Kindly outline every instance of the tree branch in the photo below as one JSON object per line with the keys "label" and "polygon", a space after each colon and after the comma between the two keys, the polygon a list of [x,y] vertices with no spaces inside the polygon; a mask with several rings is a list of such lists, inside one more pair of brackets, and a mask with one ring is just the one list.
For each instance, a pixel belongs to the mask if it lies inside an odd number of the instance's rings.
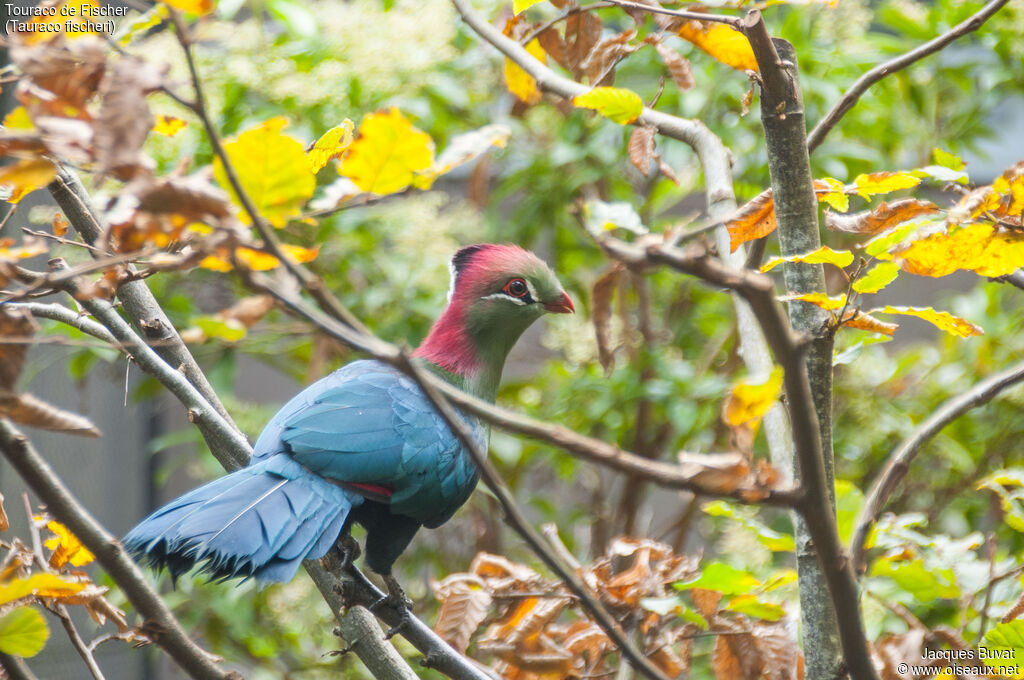
{"label": "tree branch", "polygon": [[210,656],[193,642],[182,629],[159,595],[149,586],[139,568],[124,552],[117,540],[105,530],[73,496],[60,479],[40,456],[27,438],[5,419],[0,419],[0,449],[7,460],[59,521],[66,525],[92,553],[146,620],[144,626],[147,635],[173,658],[175,662],[193,678],[205,680],[242,680],[238,673],[222,671],[212,660]]}
{"label": "tree branch", "polygon": [[[137,280],[124,283],[118,288],[117,295],[129,317],[147,340],[153,342],[156,353],[170,366],[176,368],[180,367],[185,376],[217,413],[230,424],[233,429],[237,429],[206,377],[144,281]],[[63,166],[58,166],[58,176],[48,187],[50,192],[68,219],[69,223],[81,236],[86,243],[94,246],[100,244],[104,230],[97,212],[92,206],[88,194],[76,174]],[[199,430],[208,441],[211,434],[204,423],[199,423]],[[100,256],[100,252],[94,252],[94,256]]]}
{"label": "tree branch", "polygon": [[1007,369],[984,379],[965,392],[949,399],[936,409],[912,434],[893,450],[866,497],[851,540],[851,557],[854,567],[860,572],[864,571],[865,544],[869,531],[894,490],[907,473],[912,462],[921,448],[951,422],[967,412],[992,400],[1002,391],[1024,380],[1024,362],[1020,362]]}
{"label": "tree branch", "polygon": [[1006,4],[1009,0],[991,0],[987,5],[970,17],[943,34],[895,58],[878,65],[863,74],[842,96],[829,112],[817,124],[808,136],[807,147],[810,152],[814,151],[839,121],[859,100],[862,95],[874,84],[887,76],[897,72],[926,57],[945,48],[949,44],[961,37],[980,28],[987,20]]}

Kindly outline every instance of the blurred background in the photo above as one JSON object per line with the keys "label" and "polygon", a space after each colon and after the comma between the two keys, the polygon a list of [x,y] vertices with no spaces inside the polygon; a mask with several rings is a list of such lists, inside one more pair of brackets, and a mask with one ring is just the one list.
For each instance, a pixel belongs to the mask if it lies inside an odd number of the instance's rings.
{"label": "blurred background", "polygon": [[[448,258],[462,244],[513,241],[548,258],[575,302],[579,314],[534,327],[510,358],[500,403],[643,453],[725,451],[730,439],[719,415],[723,396],[742,371],[729,297],[669,271],[654,272],[645,283],[624,279],[614,329],[620,347],[614,369],[606,373],[598,361],[591,312],[591,288],[608,263],[572,215],[575,201],[586,192],[631,205],[655,232],[698,216],[703,206],[701,170],[688,146],[660,139],[657,147],[679,180],[642,176],[626,159],[627,128],[550,100],[527,109],[503,89],[499,55],[466,29],[447,0],[228,0],[198,25],[198,57],[213,116],[226,138],[276,115],[288,117],[287,132],[306,143],[344,120],[396,105],[443,148],[452,136],[498,122],[512,129],[508,146],[446,176],[427,192],[412,192],[287,227],[289,241],[322,248],[312,267],[354,313],[381,337],[415,347],[445,303]],[[859,173],[927,165],[936,145],[965,159],[972,183],[986,184],[1024,156],[1024,2],[1014,0],[976,35],[874,86],[812,157],[813,174],[849,182]],[[91,418],[106,435],[94,442],[32,431],[34,443],[93,514],[118,536],[163,501],[221,472],[177,403],[115,352],[61,326],[46,326],[49,343],[33,350],[23,388]],[[967,340],[939,336],[926,323],[908,319],[892,343],[867,344],[858,332],[840,336],[834,439],[841,508],[865,488],[890,450],[939,403],[1016,358],[1024,351],[1020,290],[966,274],[936,280],[905,275],[879,297],[882,304],[937,305],[982,326],[988,335]],[[791,558],[770,552],[737,526],[703,514],[692,495],[659,491],[529,441],[494,432],[490,453],[536,524],[554,522],[568,548],[587,562],[618,535],[650,536],[688,553],[725,554],[738,566],[756,570]],[[148,280],[169,315],[185,336],[237,423],[254,439],[273,412],[299,388],[358,356],[275,309],[240,337],[210,320],[247,293],[229,276],[197,270]],[[173,591],[165,576],[154,576],[184,623],[212,650],[240,660],[246,678],[337,678],[331,614],[305,577],[285,586],[211,585],[185,577]],[[961,0],[844,0],[766,8],[768,28],[796,45],[808,120],[813,125],[862,71],[940,33],[981,7]],[[945,429],[920,457],[928,476],[911,473],[890,508],[923,512],[930,527],[955,537],[994,525],[990,499],[971,490],[979,475],[1020,458],[1024,393],[1018,389]],[[704,122],[731,148],[740,202],[768,186],[767,167],[757,107],[743,114],[747,78],[674,38],[672,45],[692,61],[697,86],[684,93],[667,83],[657,108]],[[434,616],[430,582],[466,568],[480,549],[533,564],[533,556],[502,523],[494,500],[481,489],[449,525],[420,534],[398,565],[400,579],[426,621]],[[176,137],[151,135],[146,149],[163,171],[210,164],[211,152],[193,115],[164,96],[154,95],[152,110],[189,122]],[[178,677],[150,656],[110,642],[98,657],[110,679]],[[648,48],[621,63],[615,84],[654,97],[665,69]],[[48,647],[29,664],[41,678],[80,678],[85,670],[57,630]],[[174,36],[156,29],[128,49],[168,64],[184,92],[188,77]],[[22,227],[48,228],[55,209],[43,190],[26,199],[1,235],[19,239]],[[0,461],[0,483],[16,536],[24,532],[20,479]],[[768,511],[758,517],[775,529],[788,530],[788,516]],[[626,30],[633,19],[609,11],[605,29]],[[886,613],[868,607],[868,624],[876,633]],[[825,244],[847,247],[844,235],[823,233]],[[348,678],[364,672],[355,660],[343,660]],[[337,177],[330,166],[318,175],[322,187]],[[501,8],[491,2],[477,9],[493,19]],[[14,105],[9,87],[1,94],[5,114]],[[90,186],[101,207],[108,186]]]}

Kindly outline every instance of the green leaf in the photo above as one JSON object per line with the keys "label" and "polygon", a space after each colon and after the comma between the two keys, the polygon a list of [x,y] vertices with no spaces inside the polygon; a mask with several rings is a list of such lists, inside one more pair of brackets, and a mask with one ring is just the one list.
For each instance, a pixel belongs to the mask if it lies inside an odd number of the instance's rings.
{"label": "green leaf", "polygon": [[836,496],[838,533],[844,544],[848,544],[851,538],[864,501],[863,493],[852,482],[845,480],[836,480],[835,485]]}
{"label": "green leaf", "polygon": [[965,166],[964,162],[958,157],[937,147],[933,149],[933,158],[936,164],[954,171],[962,171]]}
{"label": "green leaf", "polygon": [[853,283],[852,289],[859,293],[873,294],[878,292],[884,288],[890,283],[896,279],[900,271],[900,267],[896,264],[892,262],[881,262],[875,266],[863,276]]}
{"label": "green leaf", "polygon": [[984,640],[984,646],[987,652],[992,652],[991,656],[993,660],[1001,658],[1016,659],[1024,658],[1024,620],[1017,619],[1009,622],[998,624],[986,633]]}
{"label": "green leaf", "polygon": [[630,123],[640,116],[643,110],[643,101],[638,94],[630,90],[611,87],[596,87],[588,92],[573,98],[572,102],[575,106],[594,110],[616,123],[623,125]]}
{"label": "green leaf", "polygon": [[782,606],[777,604],[764,602],[759,600],[756,595],[751,594],[734,597],[725,608],[730,611],[746,614],[754,617],[770,621],[776,621],[785,616],[785,611]]}
{"label": "green leaf", "polygon": [[916,230],[922,226],[922,222],[911,222],[888,232],[873,239],[866,244],[865,251],[869,256],[878,257],[886,253],[894,246],[900,243]]}
{"label": "green leaf", "polygon": [[749,572],[741,570],[721,562],[712,562],[705,567],[700,576],[693,580],[674,584],[675,588],[679,590],[688,590],[694,588],[699,588],[719,592],[725,595],[743,595],[760,586],[761,582]]}
{"label": "green leaf", "polygon": [[925,566],[923,559],[919,558],[904,561],[887,558],[881,558],[872,565],[871,575],[887,577],[893,580],[902,589],[914,596],[920,605],[939,599],[954,599],[960,596],[960,590],[955,584],[955,575],[951,568],[930,569]]}
{"label": "green leaf", "polygon": [[202,330],[203,334],[208,338],[216,338],[229,343],[237,342],[246,336],[247,330],[241,323],[233,319],[226,320],[211,316],[200,316],[192,319],[192,323]]}
{"label": "green leaf", "polygon": [[49,630],[45,620],[40,612],[32,607],[20,607],[0,618],[0,652],[22,657],[32,657],[42,650],[49,636]]}

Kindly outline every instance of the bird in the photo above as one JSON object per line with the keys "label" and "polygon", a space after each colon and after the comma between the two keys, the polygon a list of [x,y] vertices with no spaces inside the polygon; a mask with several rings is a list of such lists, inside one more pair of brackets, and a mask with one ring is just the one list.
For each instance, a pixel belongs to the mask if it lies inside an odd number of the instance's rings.
{"label": "bird", "polygon": [[[366,528],[364,563],[384,579],[394,603],[407,603],[392,573],[393,565],[421,527],[437,528],[449,520],[473,492],[480,475],[470,454],[413,379],[388,363],[365,359],[351,362],[303,389],[276,413],[257,439],[248,465],[195,489],[153,512],[125,535],[121,543],[136,560],[156,569],[166,568],[174,579],[194,569],[216,581],[238,578],[268,583],[291,581],[303,560],[322,558],[340,537],[356,552],[349,531],[354,522]],[[574,313],[574,304],[549,266],[533,253],[513,244],[477,244],[458,249],[450,263],[451,279],[447,305],[411,357],[448,382],[478,398],[494,403],[506,357],[522,333],[546,313]],[[461,414],[480,450],[486,451],[490,428],[482,420]]]}

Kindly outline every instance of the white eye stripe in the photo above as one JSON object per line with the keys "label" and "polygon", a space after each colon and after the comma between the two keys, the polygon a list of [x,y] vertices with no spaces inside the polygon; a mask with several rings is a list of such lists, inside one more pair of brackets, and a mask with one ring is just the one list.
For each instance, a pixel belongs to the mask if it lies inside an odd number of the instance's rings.
{"label": "white eye stripe", "polygon": [[518,305],[523,306],[528,303],[523,299],[514,297],[505,293],[495,293],[490,295],[479,298],[482,300],[495,299],[500,298],[509,300],[514,303]]}

